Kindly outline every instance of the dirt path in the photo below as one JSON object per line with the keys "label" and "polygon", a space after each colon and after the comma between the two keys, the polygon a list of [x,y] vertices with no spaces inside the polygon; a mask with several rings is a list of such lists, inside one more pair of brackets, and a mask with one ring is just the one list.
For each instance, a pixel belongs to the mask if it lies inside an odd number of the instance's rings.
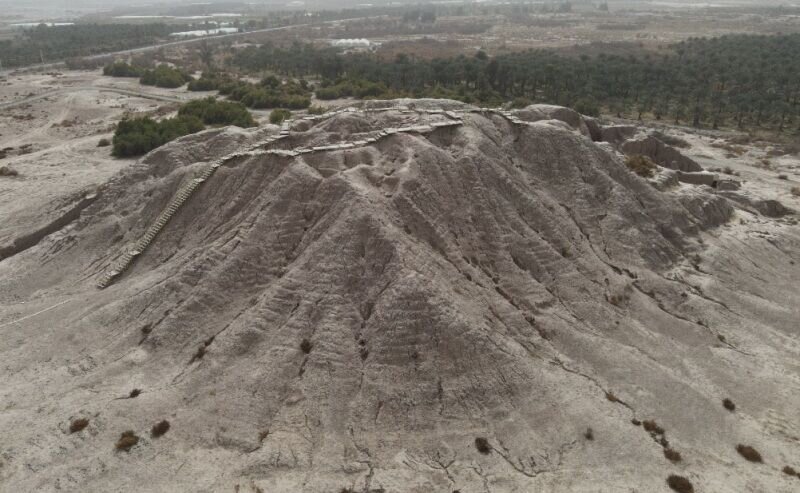
{"label": "dirt path", "polygon": [[178,103],[186,102],[180,99],[140,91],[136,91],[117,88],[104,86],[96,86],[86,85],[88,86],[66,87],[47,91],[39,95],[28,97],[18,100],[0,104],[0,109],[6,109],[37,101],[51,96],[55,96],[67,93],[73,93],[79,91],[91,91],[110,92],[130,96],[140,97],[160,101]]}

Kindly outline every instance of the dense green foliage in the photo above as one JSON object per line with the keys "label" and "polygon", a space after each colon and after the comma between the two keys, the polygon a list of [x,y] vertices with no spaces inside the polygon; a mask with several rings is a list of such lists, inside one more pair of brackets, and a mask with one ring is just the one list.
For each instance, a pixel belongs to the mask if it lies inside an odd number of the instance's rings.
{"label": "dense green foliage", "polygon": [[66,58],[96,54],[122,50],[153,44],[167,37],[169,33],[179,30],[179,27],[158,23],[151,24],[82,24],[49,27],[43,24],[23,31],[14,39],[0,41],[0,59],[6,67],[22,66],[39,63],[43,60],[47,62],[59,61]]}
{"label": "dense green foliage", "polygon": [[140,67],[134,66],[124,62],[117,61],[107,65],[103,69],[103,75],[114,77],[140,77],[145,69]]}
{"label": "dense green foliage", "polygon": [[257,125],[252,116],[242,104],[234,102],[224,101],[219,101],[212,97],[196,100],[185,104],[179,109],[178,116],[190,116],[198,118],[204,123],[208,125],[236,125],[240,127],[249,127]]}
{"label": "dense green foliage", "polygon": [[204,126],[201,120],[193,116],[179,116],[158,122],[148,117],[144,117],[122,120],[117,126],[113,139],[112,155],[119,157],[137,156],[148,152],[176,138],[203,130]]}
{"label": "dense green foliage", "polygon": [[216,90],[230,99],[241,103],[248,107],[257,109],[272,108],[305,109],[310,105],[310,89],[305,79],[298,82],[291,80],[283,82],[273,76],[266,77],[257,84],[232,79],[224,74],[216,73],[204,73],[200,79],[190,82],[188,88],[195,91]]}
{"label": "dense green foliage", "polygon": [[249,112],[241,104],[224,101],[217,101],[212,97],[185,103],[178,111],[178,116],[160,121],[156,121],[148,117],[141,117],[122,120],[117,126],[113,139],[112,155],[119,157],[124,157],[142,155],[176,138],[203,130],[206,125],[237,125],[243,127],[248,127],[256,124]]}
{"label": "dense green foliage", "polygon": [[270,123],[277,124],[281,123],[285,120],[291,117],[291,112],[285,109],[278,108],[271,111],[269,118]]}
{"label": "dense green foliage", "polygon": [[321,99],[344,97],[446,97],[483,104],[501,104],[514,99],[571,106],[590,114],[599,113],[601,109],[617,114],[638,117],[670,118],[679,123],[686,122],[698,126],[736,125],[740,127],[768,127],[781,130],[800,126],[800,34],[774,36],[730,35],[717,38],[693,38],[670,47],[667,53],[656,55],[642,50],[636,55],[565,56],[553,51],[533,50],[490,57],[484,54],[423,61],[403,54],[388,62],[372,54],[342,54],[331,48],[320,49],[297,43],[285,48],[271,45],[247,48],[234,56],[233,63],[246,70],[259,71],[267,69],[294,77],[321,76],[324,80],[316,95]]}
{"label": "dense green foliage", "polygon": [[194,79],[189,74],[181,70],[165,65],[159,65],[153,69],[148,69],[143,71],[139,82],[144,85],[151,85],[164,88],[177,88]]}
{"label": "dense green foliage", "polygon": [[121,61],[117,61],[107,65],[103,69],[103,74],[107,76],[118,77],[140,77],[140,84],[155,86],[165,88],[176,88],[194,80],[189,74],[182,70],[165,65],[159,65],[154,68],[148,68],[131,65]]}

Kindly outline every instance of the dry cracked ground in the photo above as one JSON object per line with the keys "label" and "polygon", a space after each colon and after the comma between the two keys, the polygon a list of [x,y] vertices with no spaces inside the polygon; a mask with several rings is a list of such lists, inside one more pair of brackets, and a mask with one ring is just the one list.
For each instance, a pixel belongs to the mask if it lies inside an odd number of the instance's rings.
{"label": "dry cracked ground", "polygon": [[[0,491],[457,492],[669,492],[788,492],[800,490],[800,477],[782,469],[800,470],[800,278],[795,157],[781,157],[789,179],[775,179],[715,152],[712,136],[684,135],[688,148],[677,150],[662,133],[621,125],[607,126],[560,108],[536,105],[514,113],[520,124],[499,113],[463,112],[461,125],[381,136],[379,130],[441,121],[445,116],[420,109],[469,110],[455,101],[371,102],[400,111],[343,113],[313,121],[297,119],[284,139],[260,146],[278,127],[216,129],[181,139],[60,194],[57,177],[38,177],[35,160],[19,166],[20,176],[3,178],[0,278]],[[109,287],[97,289],[98,280],[138,241],[182,186],[222,156],[243,149],[295,149],[351,142],[361,144],[296,155],[257,152],[228,160],[190,196],[146,250]],[[55,192],[38,195],[38,207],[10,215],[33,175]],[[626,167],[624,154],[645,154],[659,165],[651,177],[641,177]],[[708,173],[714,167],[734,166],[730,174]],[[86,171],[73,161],[68,176]]]}

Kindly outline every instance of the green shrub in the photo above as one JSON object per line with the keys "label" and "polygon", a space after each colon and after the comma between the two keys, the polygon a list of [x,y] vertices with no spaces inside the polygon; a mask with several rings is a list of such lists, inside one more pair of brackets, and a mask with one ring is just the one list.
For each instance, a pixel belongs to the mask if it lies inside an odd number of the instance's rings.
{"label": "green shrub", "polygon": [[201,120],[193,116],[180,116],[157,122],[148,117],[144,117],[122,120],[117,126],[113,139],[112,155],[119,157],[126,157],[142,155],[176,138],[203,130],[204,126]]}
{"label": "green shrub", "polygon": [[276,124],[280,124],[285,120],[291,117],[291,112],[285,109],[274,109],[270,114],[269,119],[270,123]]}
{"label": "green shrub", "polygon": [[195,100],[185,104],[179,109],[178,116],[191,116],[197,118],[207,125],[235,125],[241,127],[251,127],[257,125],[252,116],[241,103],[225,101],[220,101],[212,97]]}
{"label": "green shrub", "polygon": [[598,117],[600,114],[600,109],[596,101],[586,98],[582,98],[572,105],[572,109],[583,115],[594,117]]}
{"label": "green shrub", "polygon": [[103,75],[115,77],[140,77],[145,69],[141,67],[134,66],[124,62],[118,61],[107,65],[103,69]]}
{"label": "green shrub", "polygon": [[309,106],[307,110],[310,115],[320,115],[324,114],[328,111],[326,107],[315,105],[311,105],[313,106]]}
{"label": "green shrub", "polygon": [[187,86],[187,90],[192,91],[206,91],[217,90],[219,82],[215,80],[211,79],[203,78],[190,81]]}
{"label": "green shrub", "polygon": [[142,74],[140,80],[140,84],[155,86],[165,88],[176,88],[181,86],[192,80],[192,77],[184,71],[165,65],[160,65],[153,69],[145,70]]}

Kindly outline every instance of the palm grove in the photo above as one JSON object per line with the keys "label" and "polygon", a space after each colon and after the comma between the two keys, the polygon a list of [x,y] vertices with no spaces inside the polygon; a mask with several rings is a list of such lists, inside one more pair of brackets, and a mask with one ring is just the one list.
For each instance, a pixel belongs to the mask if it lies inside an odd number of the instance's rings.
{"label": "palm grove", "polygon": [[497,105],[514,99],[518,106],[530,102],[544,102],[569,106],[589,114],[596,114],[602,109],[621,116],[667,118],[679,123],[717,127],[724,125],[743,128],[760,127],[796,131],[800,125],[800,34],[774,36],[730,35],[717,38],[695,38],[673,45],[664,54],[653,54],[643,50],[637,55],[568,56],[546,50],[532,50],[490,57],[479,51],[476,55],[426,60],[403,54],[387,61],[374,54],[341,54],[332,48],[320,49],[297,43],[287,47],[269,45],[247,48],[236,55],[232,62],[240,68],[252,72],[269,70],[293,77],[319,76],[323,80],[315,92],[320,99],[344,97],[447,97],[473,103]]}

